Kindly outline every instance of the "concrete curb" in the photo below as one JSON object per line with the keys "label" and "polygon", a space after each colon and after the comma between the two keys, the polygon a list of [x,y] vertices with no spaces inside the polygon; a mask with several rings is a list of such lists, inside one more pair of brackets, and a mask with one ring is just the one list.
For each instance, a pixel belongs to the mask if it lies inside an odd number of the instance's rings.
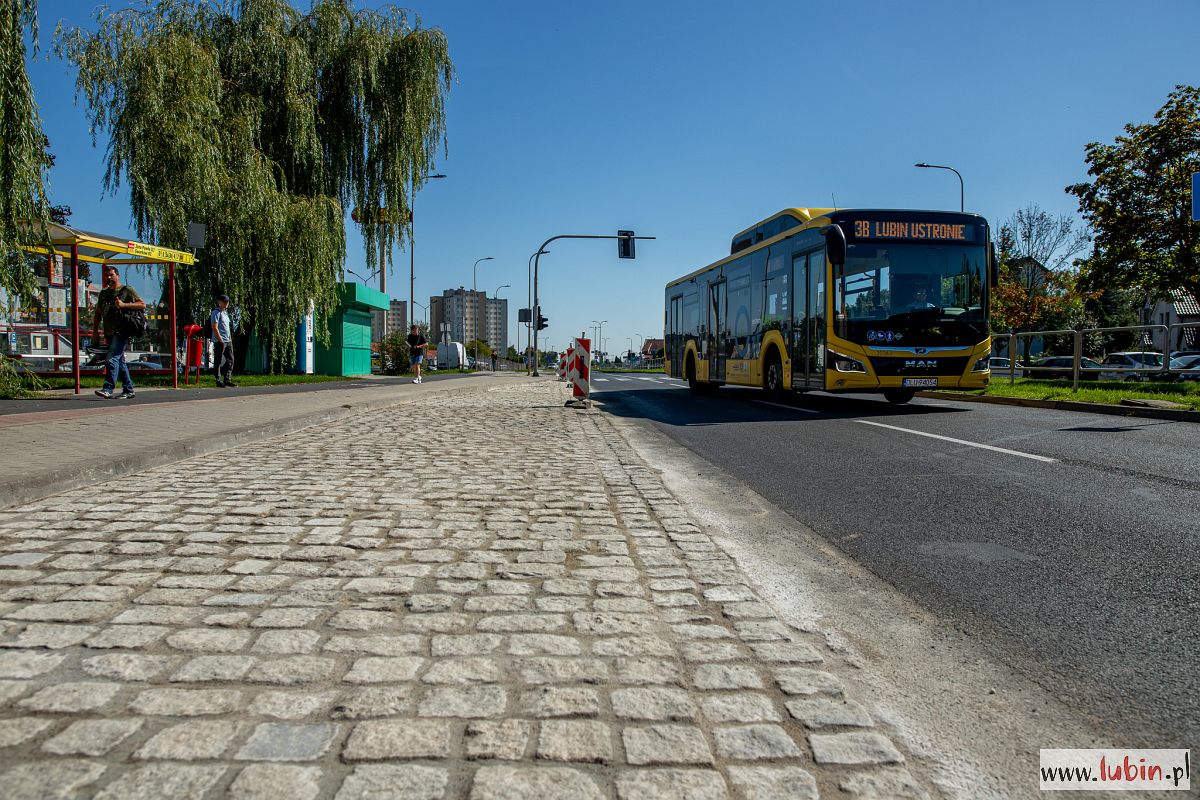
{"label": "concrete curb", "polygon": [[[345,418],[396,405],[402,405],[427,396],[431,393],[427,390],[418,394],[402,395],[359,402],[344,403],[336,407],[236,428],[216,434],[178,441],[156,449],[106,455],[84,467],[68,467],[49,475],[43,472],[8,478],[0,477],[0,509],[10,508],[96,483],[123,477],[158,467],[237,446],[295,432],[311,426]],[[436,384],[438,392],[455,391],[485,391],[495,385],[474,380],[449,381],[443,389]]]}
{"label": "concrete curb", "polygon": [[1200,412],[1192,411],[1146,408],[1109,404],[1090,403],[1075,401],[1063,401],[988,395],[969,395],[953,392],[931,391],[921,391],[916,395],[926,398],[1038,408],[1073,411],[1120,416],[1200,423]]}

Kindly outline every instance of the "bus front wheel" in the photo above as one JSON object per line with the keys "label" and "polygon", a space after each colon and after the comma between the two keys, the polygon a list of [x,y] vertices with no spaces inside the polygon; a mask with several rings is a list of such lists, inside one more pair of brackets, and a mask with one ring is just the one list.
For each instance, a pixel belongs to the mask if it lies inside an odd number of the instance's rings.
{"label": "bus front wheel", "polygon": [[908,403],[915,395],[915,391],[903,389],[890,389],[883,392],[885,398],[890,404],[900,405]]}

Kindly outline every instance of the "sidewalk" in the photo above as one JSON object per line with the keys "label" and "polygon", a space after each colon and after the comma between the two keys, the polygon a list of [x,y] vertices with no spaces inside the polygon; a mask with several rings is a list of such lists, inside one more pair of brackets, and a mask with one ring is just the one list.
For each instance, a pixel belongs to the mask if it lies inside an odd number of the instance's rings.
{"label": "sidewalk", "polygon": [[0,781],[6,797],[195,798],[570,798],[926,798],[910,769],[923,773],[843,687],[837,673],[850,669],[818,630],[802,631],[780,619],[603,412],[563,409],[559,383],[487,380],[480,389],[407,394],[401,403],[254,443],[0,512]]}
{"label": "sidewalk", "polygon": [[[410,384],[329,388],[329,384],[313,384],[313,390],[263,394],[214,394],[211,398],[135,404],[97,400],[86,408],[0,415],[0,452],[21,457],[0,459],[0,508],[230,447],[239,443],[260,439],[427,395],[463,389],[464,385],[496,385],[495,381],[517,382],[525,377],[481,375],[442,380],[431,380],[418,387]],[[20,403],[9,402],[6,407],[20,407]]]}

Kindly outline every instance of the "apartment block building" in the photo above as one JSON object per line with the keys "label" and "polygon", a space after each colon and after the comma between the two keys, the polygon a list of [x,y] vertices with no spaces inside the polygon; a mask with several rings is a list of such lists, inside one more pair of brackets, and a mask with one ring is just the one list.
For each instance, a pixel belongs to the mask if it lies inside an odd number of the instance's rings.
{"label": "apartment block building", "polygon": [[377,310],[373,312],[372,325],[372,341],[378,342],[387,335],[397,331],[407,334],[408,330],[408,324],[407,301],[391,299],[388,310]]}
{"label": "apartment block building", "polygon": [[466,290],[460,287],[443,291],[442,295],[430,297],[430,338],[439,342],[444,341],[470,342],[477,338],[486,342],[494,349],[502,353],[506,352],[509,344],[507,335],[508,299],[487,298],[485,292]]}

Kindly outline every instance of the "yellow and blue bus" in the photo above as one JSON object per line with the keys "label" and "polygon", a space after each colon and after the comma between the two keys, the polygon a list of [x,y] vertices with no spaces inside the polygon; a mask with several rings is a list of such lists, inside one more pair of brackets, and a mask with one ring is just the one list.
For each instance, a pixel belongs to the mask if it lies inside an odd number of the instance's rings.
{"label": "yellow and blue bus", "polygon": [[881,393],[891,403],[904,403],[925,388],[983,388],[989,381],[988,292],[995,282],[995,262],[987,222],[979,215],[934,211],[789,208],[737,234],[732,241],[729,256],[667,284],[665,292],[665,372],[686,380],[694,393],[726,384],[762,388],[772,394],[794,391]]}

